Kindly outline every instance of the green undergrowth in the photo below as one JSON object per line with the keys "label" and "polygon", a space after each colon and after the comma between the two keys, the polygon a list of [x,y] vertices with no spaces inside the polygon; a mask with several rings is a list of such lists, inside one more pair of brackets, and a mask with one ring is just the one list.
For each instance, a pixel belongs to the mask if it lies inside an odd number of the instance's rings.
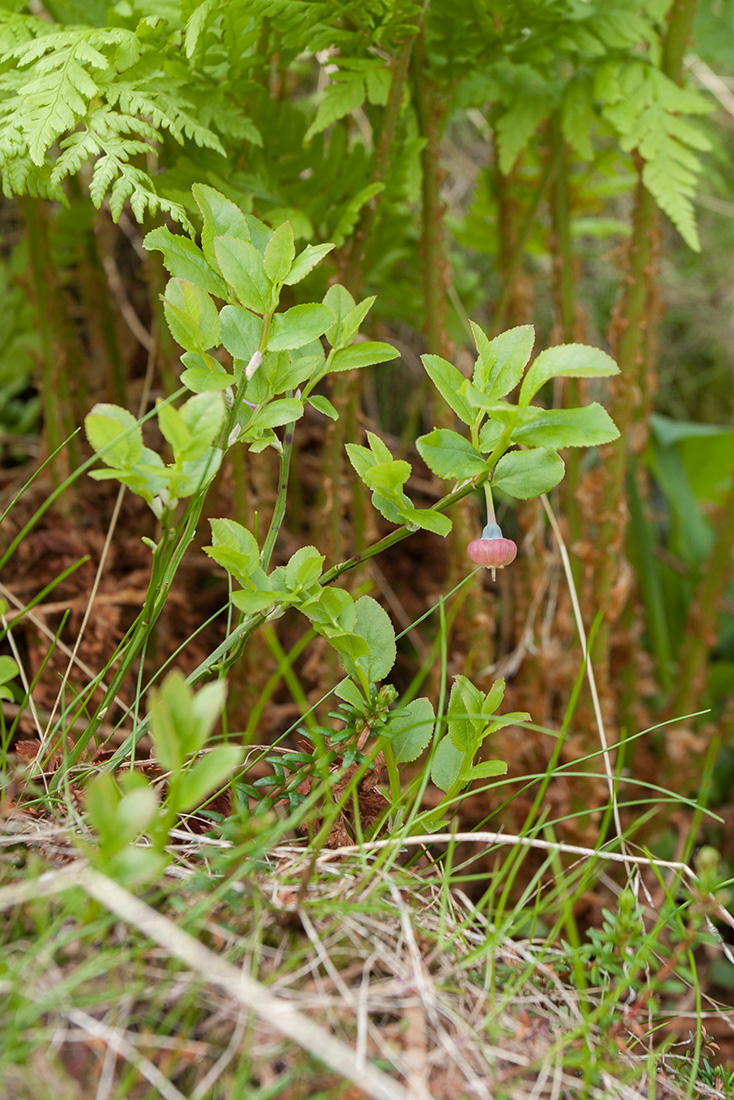
{"label": "green undergrowth", "polygon": [[[193,819],[182,819],[170,836],[168,870],[144,890],[129,891],[79,858],[75,840],[83,822],[15,814],[4,819],[3,846],[0,1079],[7,1097],[86,1096],[186,1098],[340,1096],[408,1097],[420,1086],[431,1097],[618,1096],[694,1097],[731,1095],[730,1073],[717,1062],[715,1042],[706,1038],[718,1007],[704,991],[707,966],[725,950],[712,922],[727,918],[715,851],[699,851],[694,876],[682,864],[664,865],[630,841],[627,883],[618,844],[584,853],[557,841],[558,821],[519,838],[494,834],[393,835],[344,850],[317,849],[293,835],[293,819],[270,816],[248,827],[234,817],[208,834],[193,832]],[[599,909],[591,920],[582,903],[592,894]]]}

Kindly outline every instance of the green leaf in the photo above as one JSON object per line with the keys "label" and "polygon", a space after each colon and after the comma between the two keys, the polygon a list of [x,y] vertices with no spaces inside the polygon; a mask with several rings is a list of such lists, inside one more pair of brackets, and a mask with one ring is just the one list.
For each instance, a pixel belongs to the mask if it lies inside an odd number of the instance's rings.
{"label": "green leaf", "polygon": [[221,274],[217,260],[214,245],[215,238],[221,236],[229,236],[248,241],[250,240],[250,232],[246,216],[235,204],[213,188],[205,184],[195,183],[192,187],[192,191],[203,218],[203,226],[201,235],[202,251],[207,261],[217,273]]}
{"label": "green leaf", "polygon": [[525,407],[546,381],[554,377],[606,377],[619,373],[619,369],[610,356],[598,348],[577,344],[553,347],[542,352],[538,355],[529,369],[522,384],[518,404]]}
{"label": "green leaf", "polygon": [[263,256],[252,243],[230,236],[221,236],[214,239],[214,247],[218,263],[224,277],[241,304],[259,314],[265,314],[270,306],[272,287],[265,273]]}
{"label": "green leaf", "polygon": [[439,744],[432,761],[431,770],[431,780],[440,790],[447,792],[453,789],[460,777],[464,761],[464,753],[457,749],[448,737],[444,737]]}
{"label": "green leaf", "polygon": [[148,250],[159,250],[163,252],[165,266],[174,277],[183,279],[222,299],[226,299],[228,295],[225,283],[210,267],[203,252],[188,238],[179,234],[174,234],[166,227],[159,227],[147,234],[142,244]]}
{"label": "green leaf", "polygon": [[377,463],[366,470],[361,478],[369,488],[378,490],[388,495],[400,493],[405,482],[411,474],[411,467],[409,463],[403,460],[393,460],[389,462]]}
{"label": "green leaf", "polygon": [[133,415],[127,410],[115,405],[106,403],[97,403],[85,418],[85,431],[91,447],[108,465],[121,468],[133,466],[143,457],[143,444],[142,429]]}
{"label": "green leaf", "polygon": [[505,678],[499,678],[492,686],[482,702],[481,712],[485,717],[494,715],[501,704],[504,697],[506,686]]}
{"label": "green leaf", "polygon": [[222,426],[225,414],[225,402],[220,392],[198,394],[186,401],[180,410],[180,415],[190,434],[190,443],[183,458],[188,461],[197,458],[204,454],[214,441]]}
{"label": "green leaf", "polygon": [[235,384],[235,377],[227,373],[219,362],[207,354],[194,351],[184,353],[180,359],[185,368],[181,375],[181,380],[186,387],[195,393],[199,393],[224,390]]}
{"label": "green leaf", "polygon": [[256,614],[269,608],[276,602],[276,598],[272,591],[264,590],[238,590],[232,593],[232,603],[245,614],[252,615]]}
{"label": "green leaf", "polygon": [[322,395],[311,395],[308,399],[308,403],[314,407],[319,412],[336,422],[339,418],[339,414],[335,407],[327,398]]}
{"label": "green leaf", "polygon": [[284,280],[285,285],[294,285],[301,281],[321,260],[333,250],[334,244],[328,243],[315,246],[309,244],[295,259],[288,274]]}
{"label": "green leaf", "polygon": [[228,352],[235,358],[248,363],[259,346],[264,324],[261,319],[249,310],[237,305],[227,305],[221,311],[220,315],[222,343]]}
{"label": "green leaf", "polygon": [[392,360],[398,357],[400,353],[391,345],[381,342],[368,341],[354,344],[349,347],[340,349],[335,352],[331,360],[330,371],[337,372],[360,368]]}
{"label": "green leaf", "polygon": [[260,428],[271,428],[290,423],[299,419],[303,414],[303,403],[295,398],[284,398],[270,403],[256,415],[254,423]]}
{"label": "green leaf", "polygon": [[447,723],[448,737],[454,746],[463,752],[473,754],[476,749],[484,719],[481,713],[484,697],[466,676],[457,675],[452,686],[447,711]]}
{"label": "green leaf", "polygon": [[372,597],[363,596],[355,602],[357,620],[354,632],[367,642],[368,652],[365,656],[358,658],[357,662],[369,682],[377,682],[385,678],[393,667],[396,657],[396,646],[394,629],[387,613]]}
{"label": "green leaf", "polygon": [[158,422],[161,433],[170,445],[176,458],[184,456],[191,441],[191,436],[179,412],[170,404],[162,404],[158,409]]}
{"label": "green leaf", "polygon": [[539,410],[536,419],[515,429],[511,439],[515,443],[558,449],[565,447],[586,446],[595,446],[611,442],[619,436],[617,428],[609,415],[601,405],[596,402],[582,408],[551,410]]}
{"label": "green leaf", "polygon": [[487,386],[482,388],[493,398],[501,398],[512,391],[520,381],[532,352],[535,335],[534,326],[524,325],[509,330],[498,335],[489,344],[494,361],[489,371]]}
{"label": "green leaf", "polygon": [[491,760],[482,762],[472,767],[467,774],[467,781],[494,777],[506,774],[509,766],[504,762],[499,760]]}
{"label": "green leaf", "polygon": [[230,572],[243,579],[251,576],[260,566],[260,551],[256,540],[252,533],[236,521],[229,519],[210,519],[212,533],[212,546],[203,548],[206,553]]}
{"label": "green leaf", "polygon": [[273,352],[300,348],[324,334],[333,323],[333,314],[329,308],[320,304],[313,303],[295,306],[282,314],[277,314],[273,317],[268,340],[268,349]]}
{"label": "green leaf", "polygon": [[433,431],[419,438],[416,443],[419,453],[432,472],[443,478],[470,478],[485,472],[487,468],[485,460],[472,443],[450,429],[433,429]]}
{"label": "green leaf", "polygon": [[349,291],[343,286],[337,283],[329,287],[323,299],[323,304],[330,309],[334,316],[334,320],[325,333],[327,339],[332,347],[339,348],[350,341],[342,339],[342,328],[343,322],[347,315],[355,309],[355,301]]}
{"label": "green leaf", "polygon": [[190,812],[226,783],[235,769],[241,764],[244,757],[244,748],[236,745],[220,745],[210,751],[193,765],[181,778],[176,801],[177,812]]}
{"label": "green leaf", "polygon": [[9,656],[5,655],[0,655],[0,684],[4,684],[16,677],[19,672],[19,668],[15,660]]}
{"label": "green leaf", "polygon": [[475,416],[465,399],[461,395],[462,388],[466,380],[459,370],[449,362],[437,355],[426,354],[421,357],[425,370],[444,399],[457,416],[467,425],[473,423]]}
{"label": "green leaf", "polygon": [[334,692],[335,695],[352,706],[358,708],[363,707],[365,701],[364,697],[356,684],[350,678],[345,678],[336,685]]}
{"label": "green leaf", "polygon": [[208,292],[185,280],[174,278],[167,285],[164,300],[164,311],[169,328],[174,339],[187,351],[195,351],[204,352],[208,349],[220,345],[220,324],[218,311]]}
{"label": "green leaf", "polygon": [[266,247],[263,257],[264,269],[267,276],[274,285],[282,285],[291,271],[295,255],[295,247],[293,230],[290,223],[286,221],[275,230]]}
{"label": "green leaf", "polygon": [[433,509],[418,509],[401,503],[399,509],[402,520],[415,526],[432,532],[442,537],[446,537],[452,529],[453,523],[448,516]]}
{"label": "green leaf", "polygon": [[389,725],[390,735],[390,745],[397,763],[404,763],[416,760],[432,740],[435,722],[435,714],[433,706],[429,699],[422,697],[411,702],[391,716]]}
{"label": "green leaf", "polygon": [[564,463],[555,451],[540,448],[531,450],[511,452],[502,457],[496,466],[491,486],[519,499],[528,499],[547,492],[562,480],[565,470]]}

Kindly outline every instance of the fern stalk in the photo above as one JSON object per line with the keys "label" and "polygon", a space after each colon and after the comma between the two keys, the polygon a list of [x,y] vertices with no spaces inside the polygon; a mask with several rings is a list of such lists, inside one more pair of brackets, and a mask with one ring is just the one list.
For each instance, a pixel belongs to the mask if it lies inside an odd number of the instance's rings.
{"label": "fern stalk", "polygon": [[[632,218],[632,230],[626,253],[624,289],[610,327],[609,340],[620,370],[612,384],[609,410],[620,431],[620,439],[602,449],[596,490],[604,508],[597,534],[593,605],[605,611],[605,619],[599,632],[595,658],[602,694],[608,694],[610,653],[613,627],[626,602],[625,586],[618,566],[623,554],[628,518],[625,488],[630,451],[638,453],[644,445],[648,430],[645,415],[654,378],[653,350],[659,229],[658,205],[643,181],[643,161],[637,154],[638,181]],[[689,37],[698,0],[676,0],[671,9],[662,54],[662,72],[677,84],[681,82],[684,50]]]}
{"label": "fern stalk", "polygon": [[734,551],[734,479],[732,479],[725,504],[714,525],[715,535],[709,555],[702,569],[701,579],[689,606],[677,680],[677,688],[669,708],[670,716],[682,716],[698,709],[706,687],[707,659],[717,636],[717,622],[721,601],[732,575],[732,555]]}

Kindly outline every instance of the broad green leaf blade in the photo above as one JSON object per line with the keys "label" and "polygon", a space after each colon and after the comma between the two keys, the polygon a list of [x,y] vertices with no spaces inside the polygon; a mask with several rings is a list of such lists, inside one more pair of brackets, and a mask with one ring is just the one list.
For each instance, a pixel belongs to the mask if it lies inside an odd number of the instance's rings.
{"label": "broad green leaf blade", "polygon": [[518,404],[527,406],[532,398],[547,381],[554,377],[607,377],[619,373],[619,368],[609,355],[597,348],[579,344],[570,344],[550,348],[540,353],[529,368],[521,387]]}
{"label": "broad green leaf blade", "polygon": [[223,396],[218,392],[211,392],[195,396],[186,401],[180,410],[181,417],[190,434],[191,442],[184,456],[186,460],[194,459],[205,453],[217,436],[224,420],[225,412],[225,404]]}
{"label": "broad green leaf blade", "polygon": [[244,306],[258,314],[265,314],[269,307],[272,287],[264,271],[263,256],[252,243],[230,236],[224,236],[215,238],[214,245],[216,256],[223,275],[238,301]]}
{"label": "broad green leaf blade", "polygon": [[432,532],[442,537],[446,537],[452,529],[453,523],[448,516],[433,509],[418,509],[411,506],[406,506],[401,503],[399,509],[403,520],[415,526]]}
{"label": "broad green leaf blade", "polygon": [[453,788],[459,779],[464,761],[464,754],[453,745],[450,739],[446,736],[440,742],[432,760],[431,771],[431,780],[441,791],[448,792]]}
{"label": "broad green leaf blade", "polygon": [[359,658],[357,662],[365,674],[369,682],[379,682],[387,676],[395,663],[396,655],[396,646],[394,629],[387,613],[372,597],[364,596],[355,602],[357,617],[355,632],[366,640],[369,650],[368,654]]}
{"label": "broad green leaf blade", "polygon": [[487,468],[485,460],[472,443],[450,429],[433,429],[433,431],[419,438],[416,443],[417,449],[431,471],[443,478],[471,478],[485,472]]}
{"label": "broad green leaf blade", "polygon": [[334,318],[331,310],[326,306],[314,303],[295,306],[282,314],[275,314],[272,321],[267,348],[272,352],[301,348],[324,334],[333,323]]}
{"label": "broad green leaf blade", "polygon": [[461,395],[461,389],[466,380],[459,370],[446,360],[437,355],[427,354],[421,357],[425,370],[444,399],[457,416],[467,425],[471,424],[475,419],[474,414],[467,402]]}
{"label": "broad green leaf blade", "polygon": [[565,447],[596,446],[611,442],[620,435],[610,416],[600,404],[595,402],[582,408],[551,410],[538,410],[538,415],[532,422],[518,427],[513,431],[512,441],[516,443],[558,449]]}
{"label": "broad green leaf blade", "polygon": [[480,779],[490,778],[506,774],[509,766],[504,762],[497,760],[492,760],[483,762],[471,768],[467,775],[468,781]]}
{"label": "broad green leaf blade", "polygon": [[359,708],[363,706],[364,702],[364,697],[356,684],[350,678],[343,678],[336,686],[333,693],[339,698],[353,706]]}
{"label": "broad green leaf blade", "polygon": [[398,763],[406,763],[417,759],[432,740],[435,721],[435,714],[433,706],[429,699],[422,697],[412,701],[390,718],[390,746]]}
{"label": "broad green leaf blade", "polygon": [[535,335],[534,327],[530,324],[513,328],[499,335],[490,341],[487,348],[477,335],[475,325],[475,336],[480,354],[480,364],[484,359],[488,365],[486,385],[479,385],[479,381],[484,373],[481,369],[475,372],[474,384],[490,396],[496,399],[501,398],[512,391],[520,382],[532,351]]}
{"label": "broad green leaf blade", "polygon": [[191,435],[179,411],[169,404],[162,404],[158,410],[158,425],[163,436],[171,446],[174,456],[178,459],[183,459],[191,442]]}
{"label": "broad green leaf blade", "polygon": [[311,395],[308,399],[308,403],[319,412],[336,422],[339,418],[339,414],[335,407],[327,398],[322,395]]}
{"label": "broad green leaf blade", "polygon": [[19,672],[19,668],[17,662],[9,656],[5,655],[0,655],[0,684],[4,684],[16,677]]}
{"label": "broad green leaf blade", "polygon": [[272,428],[297,421],[303,414],[303,403],[295,398],[284,398],[272,402],[259,412],[254,420],[258,428]]}
{"label": "broad green leaf blade", "polygon": [[378,462],[365,472],[362,478],[369,488],[377,490],[389,496],[395,494],[400,493],[405,482],[411,474],[411,465],[405,460],[393,460],[389,462]]}
{"label": "broad green leaf blade", "polygon": [[213,188],[205,184],[195,183],[192,187],[192,191],[203,218],[203,226],[201,235],[202,249],[207,261],[216,272],[221,274],[214,249],[214,238],[221,236],[232,236],[246,241],[250,241],[250,232],[246,216],[235,204]]}
{"label": "broad green leaf blade", "polygon": [[192,766],[181,778],[176,805],[177,812],[190,812],[226,783],[234,771],[242,762],[244,755],[244,748],[236,745],[220,745],[209,752]]}
{"label": "broad green leaf blade", "polygon": [[561,458],[552,450],[538,448],[533,450],[512,452],[505,455],[497,464],[491,485],[518,499],[528,499],[547,492],[560,482],[564,475],[565,467]]}
{"label": "broad green leaf blade", "polygon": [[222,343],[228,352],[235,358],[248,363],[258,348],[263,330],[263,323],[261,319],[248,309],[239,306],[227,305],[221,311],[220,315]]}
{"label": "broad green leaf blade", "polygon": [[147,234],[142,244],[146,250],[158,250],[163,252],[165,266],[173,276],[189,281],[223,300],[228,297],[227,288],[222,278],[211,269],[203,252],[189,238],[179,234],[174,234],[166,227],[159,227]]}
{"label": "broad green leaf blade", "polygon": [[308,245],[295,259],[288,274],[284,280],[285,285],[294,285],[301,281],[320,261],[333,250],[334,244],[328,243],[316,246]]}
{"label": "broad green leaf blade", "polygon": [[331,359],[330,372],[338,372],[356,369],[392,360],[398,357],[400,353],[391,345],[383,342],[365,341],[336,351]]}
{"label": "broad green leaf blade", "polygon": [[263,257],[265,273],[274,285],[282,285],[291,270],[295,255],[295,247],[293,229],[287,220],[275,230],[266,247]]}
{"label": "broad green leaf blade", "polygon": [[325,335],[332,347],[338,348],[349,342],[342,339],[342,327],[344,319],[355,309],[355,301],[350,292],[343,286],[337,283],[329,287],[323,299],[323,304],[331,310],[335,319],[327,330]]}
{"label": "broad green leaf blade", "polygon": [[127,410],[115,405],[106,403],[97,403],[85,418],[85,431],[89,442],[94,451],[101,456],[108,465],[116,467],[129,467],[134,465],[143,457],[143,444],[142,429],[133,415]]}
{"label": "broad green leaf blade", "polygon": [[167,322],[174,339],[187,351],[196,351],[203,352],[220,344],[220,323],[218,311],[209,293],[201,288],[186,280],[172,278],[167,285],[164,300],[164,310]]}

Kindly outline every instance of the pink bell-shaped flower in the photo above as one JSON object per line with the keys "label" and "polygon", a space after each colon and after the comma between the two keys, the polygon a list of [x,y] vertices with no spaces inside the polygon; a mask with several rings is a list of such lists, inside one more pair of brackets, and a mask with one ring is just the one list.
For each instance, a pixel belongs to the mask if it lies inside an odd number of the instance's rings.
{"label": "pink bell-shaped flower", "polygon": [[496,568],[502,568],[514,561],[517,554],[517,546],[514,541],[504,538],[500,526],[495,523],[488,523],[483,530],[481,538],[471,541],[467,548],[468,555],[472,561],[481,566],[492,569],[494,579]]}

